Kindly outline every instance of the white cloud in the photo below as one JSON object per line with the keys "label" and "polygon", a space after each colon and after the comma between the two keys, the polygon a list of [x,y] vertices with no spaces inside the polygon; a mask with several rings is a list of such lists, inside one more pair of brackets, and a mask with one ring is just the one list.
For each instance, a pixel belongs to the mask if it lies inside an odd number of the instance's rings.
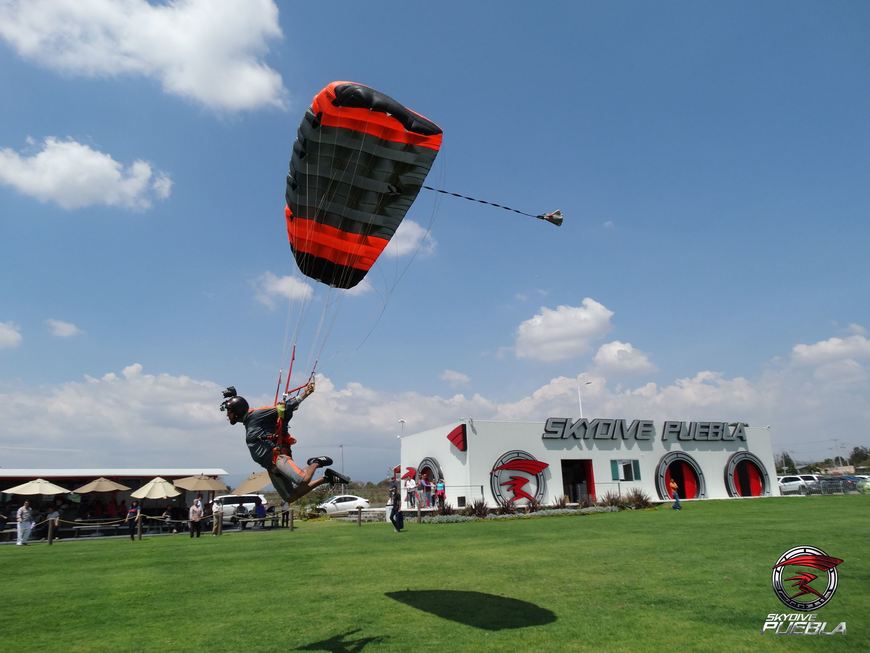
{"label": "white cloud", "polygon": [[[0,380],[0,403],[7,408],[0,446],[5,451],[3,464],[11,467],[180,466],[220,467],[245,474],[255,468],[244,446],[240,427],[230,428],[217,408],[223,384],[168,374],[151,374],[136,362],[122,370],[53,386],[27,386],[16,380]],[[771,424],[775,450],[787,448],[802,460],[830,457],[831,438],[849,436],[851,444],[862,444],[870,418],[870,382],[865,365],[849,360],[817,365],[775,361],[755,378],[731,377],[707,369],[666,384],[615,385],[600,372],[584,376],[583,405],[585,417],[666,420],[741,420],[756,426]],[[577,378],[559,376],[519,398],[501,402],[477,394],[442,396],[412,392],[390,393],[352,382],[340,387],[320,374],[316,390],[290,425],[299,439],[295,454],[300,458],[324,454],[336,457],[344,447],[346,472],[365,480],[379,480],[398,459],[398,419],[405,420],[405,435],[446,424],[463,418],[538,421],[554,416],[578,417]],[[265,405],[272,396],[250,396],[241,386],[239,390],[254,405]]]}
{"label": "white cloud", "polygon": [[412,255],[421,256],[427,256],[433,254],[437,246],[436,242],[429,231],[414,221],[406,218],[400,224],[384,251],[383,256],[400,257]]}
{"label": "white cloud", "polygon": [[23,338],[21,334],[20,329],[14,322],[0,322],[0,349],[9,348],[17,348],[21,343]]}
{"label": "white cloud", "polygon": [[591,298],[585,298],[579,307],[561,305],[554,309],[543,307],[538,314],[520,324],[517,330],[515,349],[517,357],[552,362],[565,360],[577,357],[589,351],[592,341],[603,337],[611,328],[610,322],[613,312]]}
{"label": "white cloud", "polygon": [[619,341],[613,341],[604,344],[599,348],[594,358],[595,365],[601,370],[619,373],[639,373],[651,371],[655,369],[645,353],[635,348],[632,344]]}
{"label": "white cloud", "polygon": [[79,327],[72,323],[55,319],[47,319],[46,323],[51,334],[56,337],[67,338],[83,334],[84,333]]}
{"label": "white cloud", "polygon": [[813,378],[830,386],[837,385],[849,385],[865,381],[867,378],[868,371],[859,363],[851,359],[846,359],[832,362],[824,363],[815,368],[813,372]]}
{"label": "white cloud", "polygon": [[306,300],[312,297],[314,290],[311,285],[294,276],[283,276],[279,277],[271,272],[266,272],[255,281],[255,295],[258,300],[269,308],[274,308],[278,298],[294,301],[299,300]]}
{"label": "white cloud", "polygon": [[190,99],[210,108],[233,111],[269,106],[284,107],[286,92],[279,74],[263,62],[270,41],[282,38],[276,3],[271,0],[180,0],[152,4],[144,0],[28,0],[0,3],[0,37],[7,41],[21,57],[64,74],[87,77],[143,76],[158,81],[166,93]]}
{"label": "white cloud", "polygon": [[152,185],[152,188],[156,196],[160,199],[166,199],[170,196],[173,185],[173,183],[170,177],[164,173],[158,173]]}
{"label": "white cloud", "polygon": [[471,380],[469,376],[463,373],[457,371],[446,369],[439,376],[439,378],[454,387],[464,386],[469,384]]}
{"label": "white cloud", "polygon": [[612,220],[608,220],[604,222],[602,226],[606,229],[610,230],[615,228],[615,224]]}
{"label": "white cloud", "polygon": [[346,289],[341,289],[342,293],[349,296],[360,296],[374,291],[374,287],[368,279],[364,278],[362,281],[352,288]]}
{"label": "white cloud", "polygon": [[149,209],[153,198],[167,199],[171,188],[171,181],[165,173],[153,171],[149,162],[138,160],[125,167],[110,156],[72,140],[63,141],[50,137],[43,142],[41,150],[29,156],[20,154],[9,148],[0,149],[0,182],[42,202],[53,202],[65,209],[76,209],[96,205],[115,206],[139,210]]}
{"label": "white cloud", "polygon": [[827,340],[808,345],[804,344],[796,345],[792,351],[792,357],[796,362],[804,364],[817,364],[851,358],[856,359],[870,357],[870,339],[863,335],[857,333],[846,338],[833,337]]}

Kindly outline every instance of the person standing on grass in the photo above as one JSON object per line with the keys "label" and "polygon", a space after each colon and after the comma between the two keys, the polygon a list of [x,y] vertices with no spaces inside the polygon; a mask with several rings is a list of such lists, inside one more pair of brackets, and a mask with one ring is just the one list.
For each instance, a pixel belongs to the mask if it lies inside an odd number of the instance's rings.
{"label": "person standing on grass", "polygon": [[669,483],[669,489],[674,502],[672,509],[677,510],[681,510],[681,506],[680,501],[678,490],[678,484],[672,477]]}
{"label": "person standing on grass", "polygon": [[16,545],[21,546],[27,545],[33,525],[33,513],[31,508],[31,504],[29,500],[25,500],[23,504],[16,513],[17,525],[17,538]]}
{"label": "person standing on grass", "polygon": [[51,506],[50,510],[46,517],[52,530],[54,538],[60,539],[58,533],[60,522],[60,508],[56,505]]}
{"label": "person standing on grass", "polygon": [[415,506],[415,502],[417,487],[417,483],[413,478],[409,477],[405,482],[406,496],[407,507],[413,509]]}
{"label": "person standing on grass", "polygon": [[391,487],[389,499],[390,513],[389,518],[396,532],[401,532],[404,526],[404,519],[401,510],[401,501],[400,490]]}
{"label": "person standing on grass", "polygon": [[190,536],[192,539],[194,535],[198,538],[201,534],[201,522],[204,512],[201,500],[196,498],[189,510]]}
{"label": "person standing on grass", "polygon": [[126,511],[125,522],[128,526],[131,541],[135,540],[137,526],[141,518],[141,510],[138,501],[134,500]]}
{"label": "person standing on grass", "polygon": [[436,494],[438,506],[441,510],[444,508],[446,492],[446,488],[445,483],[443,478],[440,478],[436,485]]}
{"label": "person standing on grass", "polygon": [[223,507],[219,501],[212,501],[212,536],[218,536],[222,534]]}

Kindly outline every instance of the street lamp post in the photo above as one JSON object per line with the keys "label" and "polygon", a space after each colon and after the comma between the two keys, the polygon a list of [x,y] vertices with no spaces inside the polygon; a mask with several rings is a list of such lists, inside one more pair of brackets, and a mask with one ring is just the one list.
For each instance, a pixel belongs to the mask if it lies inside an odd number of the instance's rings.
{"label": "street lamp post", "polygon": [[[583,417],[582,397],[581,392],[581,386],[578,379],[578,385],[577,389],[578,395],[579,415],[582,420]],[[585,381],[582,385],[588,385],[592,384],[592,381]]]}

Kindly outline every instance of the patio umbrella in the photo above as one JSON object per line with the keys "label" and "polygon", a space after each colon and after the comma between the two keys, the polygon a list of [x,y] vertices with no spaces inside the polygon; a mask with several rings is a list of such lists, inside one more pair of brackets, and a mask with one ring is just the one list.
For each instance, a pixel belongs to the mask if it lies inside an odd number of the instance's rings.
{"label": "patio umbrella", "polygon": [[164,499],[177,496],[181,493],[168,481],[160,477],[155,477],[145,485],[131,493],[131,497],[139,499]]}
{"label": "patio umbrella", "polygon": [[95,492],[102,492],[123,491],[131,489],[124,485],[103,477],[100,477],[74,490],[74,492],[81,494]]}
{"label": "patio umbrella", "polygon": [[255,492],[265,487],[271,483],[271,480],[266,471],[253,473],[232,491],[236,494],[240,495]]}
{"label": "patio umbrella", "polygon": [[69,490],[54,484],[44,479],[39,478],[28,482],[2,491],[9,494],[26,495],[44,495],[67,494]]}
{"label": "patio umbrella", "polygon": [[182,478],[174,481],[173,484],[177,487],[193,491],[223,491],[227,490],[227,486],[218,479],[201,474]]}

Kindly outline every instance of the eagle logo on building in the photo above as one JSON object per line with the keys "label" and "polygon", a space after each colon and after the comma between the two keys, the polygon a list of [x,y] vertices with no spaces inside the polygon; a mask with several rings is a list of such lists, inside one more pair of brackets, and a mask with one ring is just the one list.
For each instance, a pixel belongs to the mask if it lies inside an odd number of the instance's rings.
{"label": "eagle logo on building", "polygon": [[491,491],[496,501],[502,504],[525,502],[542,502],[546,492],[546,480],[543,472],[550,466],[546,463],[538,460],[525,451],[515,450],[506,453],[499,457],[491,471]]}

